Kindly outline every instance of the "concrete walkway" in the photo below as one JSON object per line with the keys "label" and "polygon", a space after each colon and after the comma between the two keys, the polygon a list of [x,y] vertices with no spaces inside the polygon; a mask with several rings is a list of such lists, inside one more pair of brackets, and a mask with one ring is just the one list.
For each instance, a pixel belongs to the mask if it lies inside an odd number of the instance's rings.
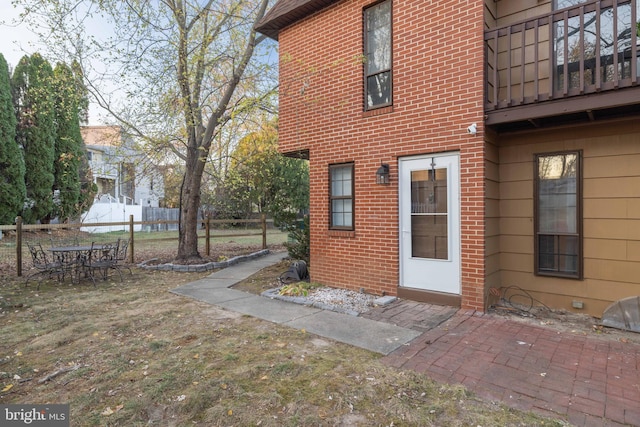
{"label": "concrete walkway", "polygon": [[228,288],[236,283],[269,266],[277,263],[283,259],[283,253],[273,253],[254,260],[237,264],[216,272],[204,278],[172,290],[176,294],[186,296],[230,310],[319,335],[385,355],[390,353],[420,335],[419,331],[387,323],[310,307],[264,297]]}

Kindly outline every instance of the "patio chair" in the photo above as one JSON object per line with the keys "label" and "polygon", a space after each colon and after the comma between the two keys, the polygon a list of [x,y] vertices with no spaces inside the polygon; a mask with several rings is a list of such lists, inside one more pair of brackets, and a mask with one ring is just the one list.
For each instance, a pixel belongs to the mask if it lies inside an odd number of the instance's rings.
{"label": "patio chair", "polygon": [[[40,244],[27,244],[30,253],[32,258],[33,267],[37,270],[28,276],[25,282],[25,286],[27,286],[30,279],[38,275],[42,276],[46,275],[49,279],[55,276],[59,279],[64,279],[65,269],[62,263],[49,257]],[[38,282],[37,290],[39,290],[42,281],[42,277]]]}
{"label": "patio chair", "polygon": [[108,270],[112,269],[118,271],[122,283],[123,280],[122,273],[116,266],[117,262],[117,244],[109,243],[99,244],[92,242],[90,254],[84,259],[84,269],[88,274],[95,287],[95,279],[96,273],[101,276],[103,280],[106,280],[108,276]]}
{"label": "patio chair", "polygon": [[124,263],[128,263],[127,253],[130,242],[130,238],[128,239],[118,239],[117,246],[117,253],[116,260],[117,262],[115,268],[119,269],[123,267],[129,271],[132,276],[132,271],[130,267]]}

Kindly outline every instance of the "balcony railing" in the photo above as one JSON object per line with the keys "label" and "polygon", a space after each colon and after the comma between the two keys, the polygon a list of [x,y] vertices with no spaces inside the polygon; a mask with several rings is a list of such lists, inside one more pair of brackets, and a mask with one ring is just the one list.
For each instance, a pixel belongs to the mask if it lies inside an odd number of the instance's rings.
{"label": "balcony railing", "polygon": [[93,160],[88,162],[91,170],[94,177],[98,177],[110,179],[117,179],[118,175],[118,165],[104,162],[100,161]]}
{"label": "balcony railing", "polygon": [[630,87],[638,84],[640,69],[638,57],[638,45],[640,28],[638,4],[639,0],[600,0],[566,8],[504,27],[485,31],[486,80],[485,97],[485,108],[487,112],[513,107]]}

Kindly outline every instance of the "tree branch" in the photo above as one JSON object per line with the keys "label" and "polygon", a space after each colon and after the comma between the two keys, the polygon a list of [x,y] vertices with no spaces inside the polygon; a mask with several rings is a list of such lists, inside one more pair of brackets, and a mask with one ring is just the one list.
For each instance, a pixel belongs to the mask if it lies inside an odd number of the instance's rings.
{"label": "tree branch", "polygon": [[[204,135],[202,145],[208,153],[211,144],[211,137],[215,128],[217,127],[220,119],[223,115],[239,82],[241,77],[253,54],[254,49],[257,45],[256,33],[252,26],[251,32],[239,65],[234,71],[233,76],[226,89],[219,103],[217,108],[211,115],[208,121]],[[268,4],[268,0],[262,0],[255,18],[254,24],[258,22],[264,15]]]}

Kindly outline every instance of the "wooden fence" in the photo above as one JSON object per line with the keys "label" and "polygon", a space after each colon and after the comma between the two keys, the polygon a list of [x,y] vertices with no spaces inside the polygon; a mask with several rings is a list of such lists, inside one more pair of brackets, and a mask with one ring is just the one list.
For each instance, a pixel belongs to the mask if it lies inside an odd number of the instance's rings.
{"label": "wooden fence", "polygon": [[[130,240],[128,255],[128,262],[133,264],[135,252],[135,236],[134,227],[139,225],[146,226],[174,224],[179,223],[176,221],[134,221],[133,215],[131,215],[128,222],[120,222],[98,223],[85,224],[81,223],[73,224],[23,224],[22,217],[16,217],[16,225],[0,225],[0,233],[4,231],[15,232],[15,263],[17,275],[22,277],[22,270],[24,246],[24,236],[25,232],[36,230],[71,230],[75,229],[79,230],[83,227],[104,227],[116,226],[128,229],[127,233]],[[265,215],[263,214],[260,219],[253,219],[215,220],[208,218],[201,221],[205,232],[205,255],[209,256],[211,252],[211,239],[215,237],[211,232],[212,227],[228,225],[236,226],[240,224],[260,224],[260,229],[256,228],[257,232],[250,232],[247,230],[238,233],[224,234],[224,237],[262,236],[262,248],[267,249],[267,223],[273,220],[267,220]],[[175,238],[160,238],[153,241],[170,240],[175,240]]]}

